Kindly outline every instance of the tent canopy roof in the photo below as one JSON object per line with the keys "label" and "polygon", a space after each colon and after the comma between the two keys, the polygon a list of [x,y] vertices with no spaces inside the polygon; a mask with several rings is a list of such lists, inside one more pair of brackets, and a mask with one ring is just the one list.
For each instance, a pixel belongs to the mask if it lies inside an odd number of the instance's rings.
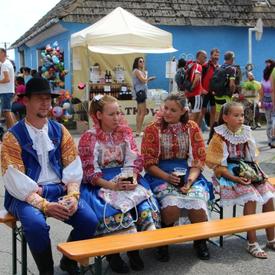
{"label": "tent canopy roof", "polygon": [[71,47],[86,46],[92,51],[100,53],[109,54],[145,53],[167,53],[176,51],[172,45],[172,34],[166,31],[160,29],[147,23],[120,7],[118,7],[110,13],[94,24],[83,30],[72,35],[71,38]]}

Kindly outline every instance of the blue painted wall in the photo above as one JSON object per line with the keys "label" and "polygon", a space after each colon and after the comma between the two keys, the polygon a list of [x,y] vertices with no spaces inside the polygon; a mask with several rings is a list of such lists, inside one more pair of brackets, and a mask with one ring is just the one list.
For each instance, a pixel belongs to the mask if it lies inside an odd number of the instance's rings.
{"label": "blue painted wall", "polygon": [[[240,65],[243,70],[248,60],[248,28],[238,27],[202,27],[180,26],[157,26],[173,34],[173,45],[179,51],[169,54],[150,54],[146,56],[147,69],[150,75],[154,75],[158,78],[150,84],[150,88],[160,88],[168,90],[168,79],[165,78],[165,63],[173,57],[180,58],[182,54],[190,54],[195,58],[196,52],[201,49],[205,50],[209,53],[212,48],[216,47],[220,49],[221,54],[220,63],[223,63],[223,55],[225,51],[230,50],[234,51],[236,56],[235,63]],[[26,48],[25,57],[25,65],[33,68],[37,68],[37,57],[36,49],[43,47],[50,43],[51,45],[54,41],[58,41],[60,47],[64,49],[65,65],[65,69],[71,72],[69,39],[71,34],[86,28],[89,24],[71,23],[62,23],[61,23],[68,31],[56,36],[50,38],[30,48]],[[255,66],[253,71],[257,80],[261,80],[265,60],[272,57],[272,47],[275,43],[275,28],[264,28],[263,36],[261,41],[256,41],[254,32],[252,42],[252,61]],[[71,73],[69,73],[65,79],[66,89],[71,89]],[[19,57],[16,51],[16,60],[17,68],[19,68],[18,62]]]}
{"label": "blue painted wall", "polygon": [[[205,49],[209,55],[211,50],[211,49],[215,47],[219,48],[221,53],[220,59],[220,63],[223,63],[223,56],[226,51],[230,50],[234,51],[236,56],[235,63],[241,66],[243,71],[248,61],[248,28],[238,27],[202,27],[180,26],[158,26],[161,28],[172,33],[173,35],[173,45],[178,51],[171,54],[155,55],[153,54],[147,55],[147,68],[149,72],[149,75],[156,75],[158,79],[150,83],[150,88],[164,88],[168,91],[168,79],[165,78],[165,62],[174,56],[178,59],[183,54],[191,54],[195,59],[196,52],[201,49]],[[255,66],[253,72],[257,80],[261,80],[262,76],[262,72],[265,66],[264,61],[269,58],[275,58],[272,52],[272,46],[275,42],[275,28],[264,28],[264,32],[261,40],[256,42],[254,33],[253,32],[252,45],[252,62]]]}

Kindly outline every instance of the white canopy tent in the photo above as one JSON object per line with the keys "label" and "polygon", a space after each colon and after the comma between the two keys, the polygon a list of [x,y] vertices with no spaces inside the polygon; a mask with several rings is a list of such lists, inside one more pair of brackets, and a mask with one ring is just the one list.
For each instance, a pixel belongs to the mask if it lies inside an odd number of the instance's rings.
{"label": "white canopy tent", "polygon": [[74,93],[78,94],[76,87],[79,81],[88,82],[89,68],[92,64],[96,63],[100,64],[102,70],[112,70],[117,64],[122,65],[125,69],[125,81],[131,83],[131,77],[132,65],[135,57],[144,55],[144,53],[169,53],[177,51],[172,47],[172,34],[149,24],[143,21],[122,8],[118,7],[110,13],[97,22],[83,30],[73,34],[71,37],[71,43],[73,59],[73,71]]}
{"label": "white canopy tent", "polygon": [[87,28],[81,31],[76,33],[71,36],[71,47],[86,46],[91,50],[89,51],[106,54],[118,54],[141,53],[167,53],[176,51],[172,46],[172,34],[147,23],[120,7],[118,7],[110,13],[94,24]]}

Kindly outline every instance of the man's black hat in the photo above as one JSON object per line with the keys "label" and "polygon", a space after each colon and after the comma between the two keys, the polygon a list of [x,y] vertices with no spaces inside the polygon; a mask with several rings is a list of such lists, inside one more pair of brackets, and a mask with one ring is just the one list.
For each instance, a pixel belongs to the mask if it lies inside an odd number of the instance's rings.
{"label": "man's black hat", "polygon": [[22,96],[27,96],[35,94],[47,94],[51,95],[52,98],[55,98],[59,96],[59,94],[55,94],[51,92],[51,89],[48,80],[44,79],[46,78],[39,77],[36,77],[32,78],[27,82],[25,92]]}

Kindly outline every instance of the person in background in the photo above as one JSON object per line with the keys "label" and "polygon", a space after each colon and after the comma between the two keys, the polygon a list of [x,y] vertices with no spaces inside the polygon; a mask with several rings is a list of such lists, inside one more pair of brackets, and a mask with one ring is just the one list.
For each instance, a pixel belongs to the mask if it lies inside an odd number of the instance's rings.
{"label": "person in background", "polygon": [[141,135],[142,133],[142,127],[145,115],[146,115],[147,109],[146,104],[147,94],[148,86],[147,88],[147,83],[151,80],[155,79],[155,77],[148,77],[147,73],[143,70],[145,69],[143,57],[138,57],[134,59],[132,75],[133,87],[134,92],[133,95],[137,102],[136,128],[136,135],[137,137]]}
{"label": "person in background", "polygon": [[[182,94],[170,94],[165,100],[163,109],[157,115],[156,120],[146,127],[142,141],[141,147],[141,151],[144,158],[144,167],[146,171],[145,179],[149,182],[152,189],[160,204],[161,212],[162,227],[171,227],[181,218],[188,218],[193,223],[208,221],[208,201],[214,197],[212,191],[212,185],[205,179],[201,173],[205,163],[205,146],[202,134],[197,124],[193,121],[189,119],[189,112],[188,103],[186,97]],[[208,260],[210,256],[205,239],[194,241],[194,247],[199,258],[203,260]],[[168,246],[163,246],[158,249],[158,260],[163,262],[169,260]],[[180,179],[176,173],[177,171],[182,173]]]}
{"label": "person in background", "polygon": [[260,128],[261,126],[258,121],[259,115],[259,95],[261,87],[261,83],[255,80],[255,78],[252,72],[250,71],[251,72],[247,72],[247,80],[242,82],[241,85],[241,92],[239,96],[243,96],[244,97],[242,101],[241,101],[244,106],[245,116],[245,120],[244,124],[251,126],[253,130],[259,127]]}
{"label": "person in background", "polygon": [[18,119],[22,119],[26,112],[26,107],[25,109],[24,101],[22,95],[26,94],[25,93],[25,87],[24,78],[19,76],[16,77],[15,86],[16,86],[15,90],[15,94],[13,99],[12,108],[12,112],[16,115]]}
{"label": "person in background", "polygon": [[220,66],[218,65],[219,60],[220,52],[218,48],[213,48],[210,53],[210,57],[209,61],[202,66],[202,86],[205,91],[205,94],[203,95],[202,112],[202,117],[204,120],[207,109],[209,106],[210,108],[210,116],[209,127],[211,128],[213,125],[215,121],[216,113],[216,107],[214,94],[210,90],[210,82],[213,76],[215,69]]}
{"label": "person in background", "polygon": [[236,77],[236,69],[234,65],[235,54],[231,51],[227,51],[224,55],[224,64],[220,67],[225,70],[228,77],[226,85],[226,95],[218,96],[215,95],[216,109],[216,121],[218,121],[219,115],[222,105],[232,100],[232,95],[235,93],[236,87],[235,81]]}
{"label": "person in background", "polygon": [[1,108],[0,108],[6,120],[7,129],[8,128],[12,127],[15,123],[16,119],[14,115],[11,111],[12,99],[15,91],[15,87],[14,70],[12,63],[7,58],[6,50],[4,48],[0,48],[0,61],[1,65],[0,74],[0,94]]}
{"label": "person in background", "polygon": [[266,126],[266,132],[268,141],[268,145],[272,148],[275,148],[275,134],[273,134],[272,116],[275,117],[274,104],[275,93],[275,89],[272,89],[272,79],[271,74],[275,66],[275,62],[274,61],[269,59],[270,60],[266,60],[266,66],[263,72],[263,78],[261,82],[260,96],[259,100],[260,100],[261,107],[263,110],[264,108],[267,125]]}
{"label": "person in background", "polygon": [[[214,129],[215,132],[210,142],[207,150],[206,161],[207,166],[214,170],[215,177],[213,182],[217,187],[220,193],[220,202],[222,207],[229,206],[240,205],[244,206],[243,215],[256,214],[256,204],[259,203],[262,205],[262,211],[267,212],[274,211],[273,199],[274,197],[275,187],[268,183],[267,178],[256,162],[257,151],[256,144],[249,126],[244,125],[244,109],[241,103],[232,101],[223,105],[220,114],[218,125]],[[268,254],[258,245],[255,229],[247,232],[247,251],[253,256],[257,258],[266,259]],[[266,247],[275,251],[274,227],[266,228],[267,240]],[[250,167],[244,171],[240,169],[245,165]]]}
{"label": "person in background", "polygon": [[[74,227],[67,241],[73,241],[92,238],[96,229],[98,222],[96,215],[84,200],[80,198],[79,189],[83,174],[81,162],[72,137],[64,126],[52,120],[47,119],[48,114],[51,107],[52,96],[48,80],[41,78],[32,78],[26,85],[26,90],[24,96],[24,101],[26,108],[26,117],[17,123],[5,134],[2,146],[1,159],[2,172],[4,185],[6,189],[4,203],[6,210],[16,217],[21,223],[25,237],[39,271],[39,275],[54,275],[54,264],[52,255],[51,242],[49,234],[50,227],[46,222],[46,217],[51,217]],[[75,261],[63,256],[60,262],[60,268],[72,275],[78,274],[79,269]]]}
{"label": "person in background", "polygon": [[[93,98],[90,107],[90,114],[94,124],[93,128],[82,135],[79,142],[79,152],[82,163],[84,176],[81,192],[81,196],[94,210],[99,220],[96,235],[104,235],[113,233],[127,233],[150,230],[155,230],[158,219],[158,209],[152,209],[151,205],[145,198],[141,198],[141,202],[134,207],[125,213],[108,203],[107,205],[100,194],[104,189],[110,192],[115,191],[116,201],[121,201],[123,193],[118,191],[126,191],[137,197],[141,196],[136,192],[140,185],[147,189],[151,189],[148,184],[141,175],[143,167],[143,160],[139,152],[131,130],[120,111],[117,99],[108,95],[98,95]],[[129,268],[118,253],[106,256],[112,270],[119,273],[129,273]],[[140,270],[144,269],[144,264],[139,254],[138,250],[126,252],[129,258],[131,268],[134,270]],[[126,169],[129,173],[126,180],[126,174],[122,175]]]}
{"label": "person in background", "polygon": [[36,69],[32,69],[30,73],[32,77],[40,77],[40,75],[39,75],[37,70]]}
{"label": "person in background", "polygon": [[31,69],[28,67],[23,67],[23,73],[25,84],[27,84],[27,83],[32,77],[31,73]]}
{"label": "person in background", "polygon": [[194,121],[199,125],[201,125],[202,119],[201,113],[202,109],[202,104],[203,100],[202,96],[205,92],[203,87],[202,84],[202,66],[206,61],[207,57],[207,53],[203,50],[201,50],[197,52],[196,57],[196,61],[191,64],[187,65],[189,68],[191,65],[190,72],[189,74],[188,72],[188,77],[190,80],[192,84],[190,91],[185,91],[185,95],[187,98],[190,105],[190,119]]}

